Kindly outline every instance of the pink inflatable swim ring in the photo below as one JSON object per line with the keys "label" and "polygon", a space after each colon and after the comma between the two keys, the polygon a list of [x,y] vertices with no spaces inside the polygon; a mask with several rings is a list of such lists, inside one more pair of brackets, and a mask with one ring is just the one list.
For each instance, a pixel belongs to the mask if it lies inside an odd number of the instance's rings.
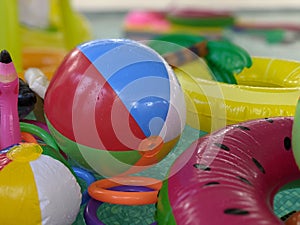
{"label": "pink inflatable swim ring", "polygon": [[[175,161],[170,170],[170,178],[166,180],[159,194],[156,218],[159,224],[173,224],[192,225],[196,224],[211,225],[274,225],[285,224],[273,212],[273,199],[278,190],[286,184],[300,178],[300,172],[295,162],[292,150],[291,141],[293,117],[279,117],[269,119],[255,120],[229,126],[197,140]],[[187,163],[186,157],[190,157]]]}

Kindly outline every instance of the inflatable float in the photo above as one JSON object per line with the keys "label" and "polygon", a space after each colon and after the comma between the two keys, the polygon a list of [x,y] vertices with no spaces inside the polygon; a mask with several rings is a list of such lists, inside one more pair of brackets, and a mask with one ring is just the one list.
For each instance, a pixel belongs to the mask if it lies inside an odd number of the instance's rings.
{"label": "inflatable float", "polygon": [[[81,197],[81,189],[74,175],[66,163],[62,158],[60,154],[49,146],[45,145],[40,145],[33,143],[22,143],[6,149],[2,149],[0,156],[0,188],[1,192],[0,201],[1,216],[0,214],[1,223],[9,225],[18,224],[30,225],[37,224],[45,225],[60,224],[71,225],[75,220],[80,209]],[[61,207],[63,203],[64,207]]]}
{"label": "inflatable float", "polygon": [[[273,118],[254,120],[229,126],[197,140],[178,158],[170,169],[168,179],[165,180],[159,195],[157,207],[157,224],[200,224],[219,225],[221,220],[223,225],[250,225],[257,224],[272,225],[283,224],[283,221],[276,217],[272,210],[274,196],[282,186],[300,178],[300,173],[295,161],[293,154],[291,140],[293,121],[293,117],[277,117]],[[188,163],[183,164],[188,157]]]}
{"label": "inflatable float", "polygon": [[280,59],[253,57],[253,63],[250,68],[246,68],[240,73],[236,75],[237,85],[229,84],[212,80],[209,75],[209,72],[204,69],[198,73],[190,73],[195,66],[194,62],[185,65],[175,70],[177,76],[185,93],[187,108],[187,124],[194,128],[207,132],[211,132],[222,128],[227,125],[239,123],[244,121],[262,118],[281,116],[293,116],[300,91],[300,63],[295,61],[291,61]]}
{"label": "inflatable float", "polygon": [[[0,191],[1,189],[0,203],[1,213],[0,218],[3,224],[11,225],[14,224],[25,224],[29,225],[36,224],[61,224],[70,225],[74,223],[80,210],[80,206],[86,203],[90,198],[85,188],[80,186],[79,181],[84,182],[89,185],[95,181],[94,176],[83,169],[70,165],[60,150],[56,142],[51,135],[46,125],[40,121],[24,119],[20,120],[20,108],[17,103],[21,100],[24,101],[22,105],[26,106],[28,92],[27,89],[19,88],[19,79],[13,62],[9,53],[3,49],[0,53],[0,128],[1,132],[0,139]],[[24,97],[20,99],[20,94]]]}
{"label": "inflatable float", "polygon": [[[175,66],[171,63],[185,93],[187,108],[187,124],[194,128],[207,132],[211,132],[222,128],[227,125],[260,118],[280,116],[292,116],[294,112],[298,97],[300,93],[300,62],[281,59],[257,57],[252,57],[243,49],[227,41],[221,40],[207,40],[202,37],[184,34],[168,34],[157,36],[154,41],[151,41],[147,44],[153,48],[165,57],[168,62],[171,60],[164,56],[169,54],[173,55],[171,62],[175,62]],[[194,48],[202,43],[202,48]]]}
{"label": "inflatable float", "polygon": [[300,145],[299,141],[300,133],[300,125],[299,127],[300,119],[300,99],[299,97],[295,112],[294,119],[294,124],[292,132],[293,137],[292,141],[293,151],[295,158],[296,161],[299,168],[300,168]]}
{"label": "inflatable float", "polygon": [[[5,21],[2,27],[2,32],[6,35],[1,35],[0,40],[0,47],[9,51],[14,58],[15,66],[20,73],[25,69],[32,67],[37,67],[43,70],[47,75],[52,76],[52,74],[60,63],[67,52],[78,44],[91,38],[91,33],[88,22],[81,14],[75,11],[72,7],[71,1],[67,0],[60,1],[56,0],[21,0],[17,1],[3,0],[0,4],[0,12]],[[22,73],[19,77],[23,78]]]}
{"label": "inflatable float", "polygon": [[[50,131],[61,149],[67,153],[70,157],[84,168],[106,177],[116,176],[135,169],[138,171],[143,170],[161,161],[172,149],[178,141],[185,125],[185,105],[183,92],[172,70],[159,54],[150,48],[137,42],[124,39],[102,39],[81,44],[67,55],[51,80],[44,99],[45,118]],[[128,52],[135,53],[128,56]]]}
{"label": "inflatable float", "polygon": [[[172,168],[170,174],[170,179],[166,181],[160,193],[160,200],[158,204],[158,222],[164,224],[171,223],[178,220],[180,224],[195,224],[195,220],[200,218],[202,221],[202,213],[204,214],[203,219],[209,218],[211,220],[204,220],[203,224],[213,224],[214,220],[219,219],[218,223],[223,215],[231,217],[228,224],[239,224],[246,221],[236,219],[239,218],[250,218],[249,225],[257,217],[267,225],[270,218],[270,224],[275,224],[280,222],[276,217],[272,216],[270,209],[272,202],[267,200],[268,198],[272,199],[279,188],[278,179],[282,178],[282,184],[299,177],[297,166],[291,163],[293,159],[291,151],[291,134],[292,118],[282,118],[276,119],[264,119],[256,123],[250,122],[240,125],[235,125],[224,129],[202,139],[203,143],[197,141],[183,154],[186,159],[191,157],[187,164],[182,163],[181,158],[178,159]],[[176,69],[177,76],[185,92],[188,106],[188,113],[192,114],[188,118],[188,124],[198,129],[211,131],[219,128],[220,120],[225,127],[225,125],[238,122],[240,118],[242,121],[251,119],[251,113],[255,112],[264,117],[271,117],[276,110],[276,115],[290,115],[286,112],[292,112],[296,104],[292,99],[295,95],[297,100],[299,95],[298,72],[298,63],[281,60],[277,60],[257,58],[253,58],[253,67],[249,69],[245,69],[241,74],[237,75],[238,85],[232,85],[214,81],[208,76],[204,79],[203,74],[191,73],[186,73],[185,66],[180,67],[180,71]],[[68,154],[76,159],[81,166],[89,168],[92,164],[99,165],[98,155],[101,150],[107,150],[112,153],[115,149],[107,147],[111,142],[111,136],[107,132],[101,133],[102,132],[92,134],[109,135],[104,137],[96,137],[95,143],[99,140],[108,142],[103,148],[98,146],[93,149],[88,144],[86,137],[90,138],[90,128],[95,126],[95,120],[91,119],[87,124],[85,120],[81,120],[81,110],[75,113],[78,119],[84,126],[87,132],[82,134],[84,143],[80,143],[84,147],[79,150],[75,148],[68,148],[72,147],[76,144],[73,140],[69,141],[66,133],[61,134],[55,126],[59,127],[63,133],[68,129],[73,132],[72,126],[77,124],[61,119],[61,114],[55,115],[54,105],[60,104],[60,108],[61,112],[65,112],[66,103],[73,103],[70,99],[65,97],[64,92],[57,92],[54,90],[60,90],[60,84],[65,84],[72,83],[78,75],[78,68],[73,68],[75,71],[70,71],[68,66],[80,59],[85,59],[84,64],[85,68],[79,68],[87,72],[91,73],[91,77],[98,76],[94,79],[99,81],[99,71],[110,78],[113,73],[108,70],[103,72],[101,69],[106,68],[106,61],[97,61],[98,57],[90,46],[84,45],[72,51],[77,54],[70,54],[59,69],[62,74],[69,76],[67,81],[61,78],[60,75],[55,76],[45,99],[47,121],[54,137],[61,147],[65,150],[73,149]],[[203,187],[199,194],[204,193],[201,197],[208,201],[216,199],[217,203],[212,209],[209,201],[205,206],[205,210],[201,208],[199,216],[194,213],[192,205],[202,201],[192,196],[194,189],[187,189],[196,182],[199,189],[198,182],[194,177],[189,183],[188,178],[195,174],[199,176],[203,176],[200,183]],[[175,146],[180,137],[183,127],[181,123],[176,129],[170,125],[171,135],[165,135],[168,139],[163,143],[171,143],[165,146],[165,150],[159,157],[159,158],[141,165],[148,166],[158,162]],[[75,106],[89,105],[85,98],[91,92],[87,92],[93,89],[88,87],[86,94],[80,96],[80,89],[67,85],[77,97]],[[181,118],[180,116],[184,114],[183,99],[181,97],[171,105],[178,110],[178,115],[174,112],[171,116],[166,115],[166,119],[173,118]],[[131,149],[125,148],[120,149],[118,147],[112,146],[118,150],[124,150],[134,154],[135,158],[129,157],[131,161],[126,165],[133,166],[144,154],[136,155],[134,151],[136,148]],[[113,43],[109,53],[117,56],[121,53],[127,56],[129,51],[120,51],[119,46],[120,43]],[[122,88],[111,90],[105,86],[111,95],[115,97],[115,93],[121,92]],[[217,200],[218,195],[230,196],[229,201],[220,201],[221,197]],[[179,84],[174,90],[172,85],[168,90],[173,94],[179,92]],[[154,60],[157,64],[165,66],[161,61],[162,59],[155,55]],[[95,95],[90,95],[95,104],[102,103]],[[111,171],[112,165],[106,162],[105,168],[96,169],[102,172],[102,169],[107,169]],[[204,149],[208,146],[214,148],[209,151],[199,151],[201,145]],[[257,195],[265,197],[266,202],[258,202]],[[167,190],[166,186],[173,187],[169,190],[170,196],[163,197]],[[277,162],[283,158],[280,167],[274,166],[273,161]],[[171,81],[177,83],[176,79],[168,73],[166,73]],[[186,211],[187,215],[175,213],[175,210]],[[187,165],[196,171],[186,173]],[[191,205],[187,208],[176,209],[177,205],[185,207],[187,204]],[[214,167],[215,164],[222,164],[223,161],[227,166]],[[73,108],[69,105],[69,114],[74,113]],[[218,187],[223,185],[227,186],[219,192]],[[107,189],[111,187],[99,187],[107,193]],[[27,131],[21,122],[21,131]],[[83,79],[81,85],[90,84]],[[132,80],[122,85],[134,84]],[[104,112],[108,119],[111,112]],[[240,200],[239,197],[244,197],[249,201],[245,203],[245,199]],[[179,121],[171,119],[166,122],[168,126],[170,121]],[[154,129],[160,135],[162,132],[158,129]],[[282,151],[288,155],[282,158]],[[211,165],[205,162],[211,158]],[[210,188],[214,190],[211,192],[204,192]],[[217,210],[224,206],[222,213]],[[212,171],[211,177],[205,175]],[[184,180],[179,180],[178,176],[184,177]],[[185,192],[179,190],[183,185]],[[90,157],[81,157],[79,153]],[[257,209],[254,209],[254,203],[257,203]],[[151,142],[146,142],[147,145],[151,147]],[[126,70],[128,66],[124,67],[121,63],[122,68]],[[109,85],[114,84],[111,78]],[[207,100],[202,102],[201,96]],[[148,158],[154,158],[151,153]],[[119,159],[127,158],[122,155]],[[234,90],[241,90],[235,94]],[[207,108],[200,108],[206,104]],[[84,107],[75,107],[83,110]],[[94,126],[85,126],[90,123]],[[91,161],[82,161],[87,158]],[[252,111],[253,105],[257,107]],[[94,112],[91,106],[92,110],[87,115]],[[106,109],[99,107],[100,111]],[[266,144],[259,143],[264,140]],[[237,185],[237,190],[232,186]],[[114,69],[118,69],[119,63]],[[189,63],[186,67],[192,67]],[[264,86],[272,86],[268,88],[264,88]],[[277,114],[276,108],[280,108]],[[18,140],[12,142],[20,141],[18,133]],[[205,120],[209,121],[206,126]],[[104,43],[105,47],[110,45]],[[215,167],[217,172],[214,175]],[[124,98],[127,102],[129,98]],[[145,111],[149,112],[149,107]],[[158,121],[160,126],[162,121]],[[177,199],[172,199],[171,195]],[[173,212],[169,209],[173,207]],[[146,141],[149,139],[143,137]],[[62,128],[64,125],[67,129]],[[102,129],[103,125],[98,128]],[[264,151],[256,152],[263,149]],[[217,117],[221,115],[225,117]],[[87,116],[86,118],[94,118]],[[157,138],[153,140],[161,140]],[[254,211],[259,209],[262,211]],[[223,181],[221,175],[224,177]]]}

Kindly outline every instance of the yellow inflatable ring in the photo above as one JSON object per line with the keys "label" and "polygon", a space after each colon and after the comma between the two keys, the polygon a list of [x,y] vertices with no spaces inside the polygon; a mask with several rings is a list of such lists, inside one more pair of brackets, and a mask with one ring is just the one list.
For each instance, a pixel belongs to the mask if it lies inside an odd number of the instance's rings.
{"label": "yellow inflatable ring", "polygon": [[209,73],[208,69],[204,68],[200,72],[194,69],[195,62],[183,66],[175,71],[185,93],[187,108],[187,124],[194,128],[207,132],[211,132],[227,125],[234,124],[247,120],[280,116],[294,116],[297,101],[300,95],[300,62],[278,59],[257,57],[253,57],[253,67],[244,69],[241,73],[236,75],[238,85],[234,85],[213,81]]}

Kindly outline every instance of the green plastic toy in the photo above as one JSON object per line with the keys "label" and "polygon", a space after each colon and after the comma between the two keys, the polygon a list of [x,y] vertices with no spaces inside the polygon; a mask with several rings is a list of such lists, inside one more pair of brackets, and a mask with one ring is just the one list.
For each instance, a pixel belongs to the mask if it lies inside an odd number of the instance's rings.
{"label": "green plastic toy", "polygon": [[230,84],[237,84],[237,82],[234,75],[240,73],[245,67],[249,68],[252,64],[252,60],[249,54],[242,48],[226,40],[207,40],[206,38],[199,36],[187,34],[179,34],[172,34],[160,35],[148,43],[149,46],[161,54],[168,62],[174,60],[179,66],[185,63],[184,60],[187,62],[197,58],[203,58],[205,61],[211,72],[211,78],[214,80]]}

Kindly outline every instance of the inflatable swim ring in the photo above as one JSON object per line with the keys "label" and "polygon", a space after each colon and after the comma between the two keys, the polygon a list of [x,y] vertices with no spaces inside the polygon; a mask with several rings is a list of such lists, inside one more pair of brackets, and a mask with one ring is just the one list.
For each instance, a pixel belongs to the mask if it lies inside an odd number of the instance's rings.
{"label": "inflatable swim ring", "polygon": [[295,157],[296,162],[299,168],[300,168],[300,145],[299,141],[300,133],[300,128],[299,124],[300,120],[300,99],[299,97],[295,112],[294,118],[294,122],[292,130],[292,134],[293,138],[292,141],[293,153]]}
{"label": "inflatable swim ring", "polygon": [[261,118],[283,116],[293,116],[298,98],[300,94],[300,63],[295,61],[257,57],[253,57],[253,63],[252,67],[244,69],[240,74],[236,75],[238,85],[232,85],[214,81],[208,76],[207,72],[191,73],[196,66],[195,63],[186,64],[175,71],[185,93],[187,108],[187,124],[194,128],[208,132],[220,129],[227,125],[239,123],[247,120],[251,120]]}
{"label": "inflatable swim ring", "polygon": [[[170,174],[175,174],[165,181],[159,195],[157,209],[157,224],[181,224],[238,225],[242,224],[247,225],[259,224],[270,225],[284,224],[272,211],[273,201],[274,196],[282,186],[289,182],[300,178],[300,173],[294,160],[291,144],[291,138],[293,121],[293,117],[275,117],[277,118],[254,120],[229,126],[197,140],[177,159],[170,169]],[[186,157],[190,157],[186,164],[182,165],[182,161],[186,161]]]}

